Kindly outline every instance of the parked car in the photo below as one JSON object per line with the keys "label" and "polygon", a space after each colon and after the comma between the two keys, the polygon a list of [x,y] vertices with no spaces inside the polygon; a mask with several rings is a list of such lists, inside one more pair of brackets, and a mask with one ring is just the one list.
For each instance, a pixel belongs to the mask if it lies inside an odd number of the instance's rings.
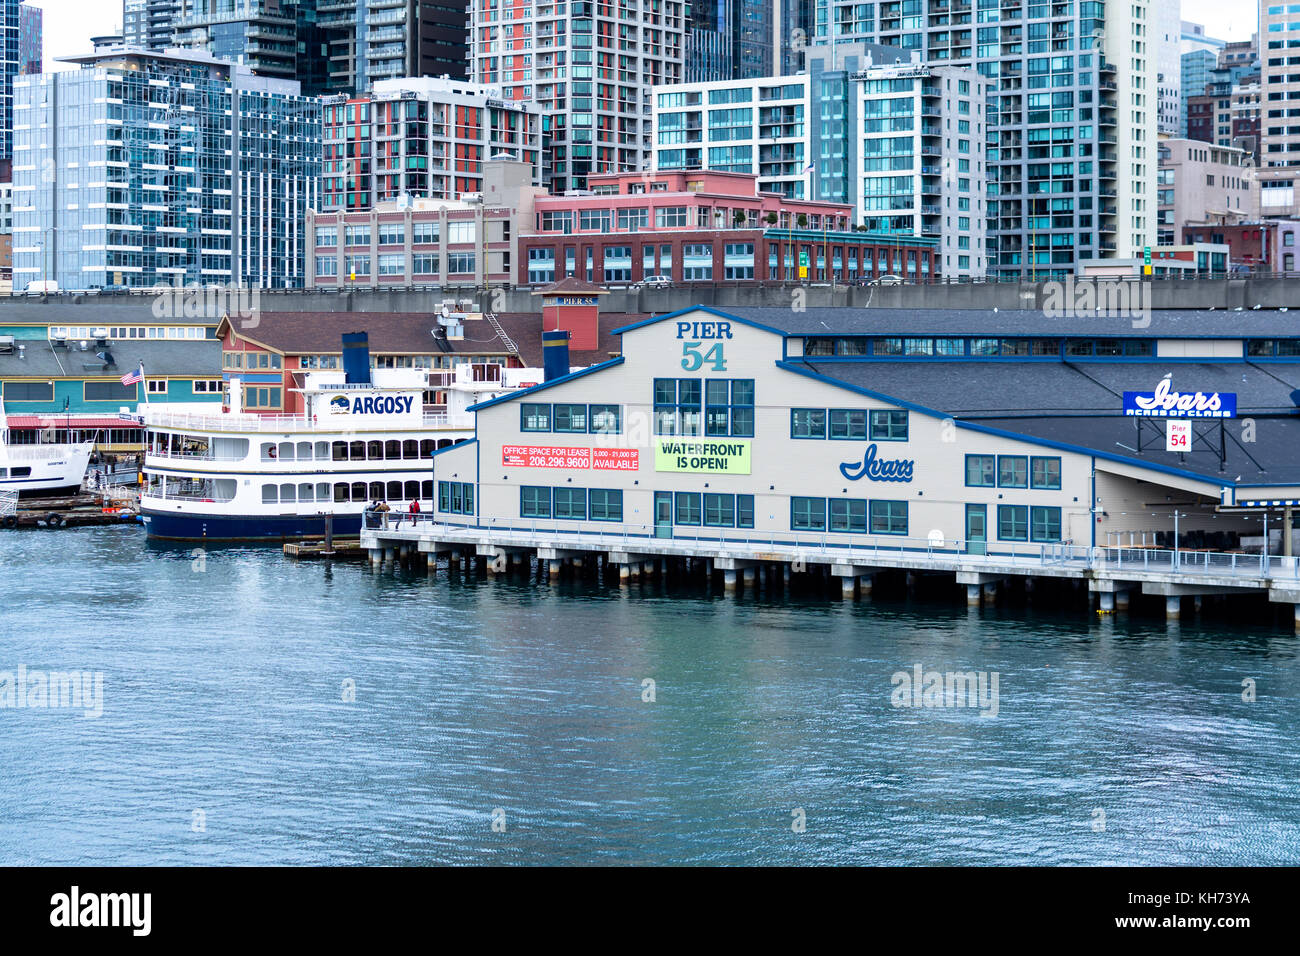
{"label": "parked car", "polygon": [[660,275],[651,275],[632,285],[630,288],[635,291],[643,288],[658,289],[669,288],[672,284],[672,280],[670,276]]}
{"label": "parked car", "polygon": [[24,290],[26,295],[34,295],[57,294],[60,290],[57,281],[47,280],[36,280],[28,283]]}
{"label": "parked car", "polygon": [[877,286],[896,286],[904,284],[904,279],[900,276],[891,274],[887,274],[871,280],[870,285]]}

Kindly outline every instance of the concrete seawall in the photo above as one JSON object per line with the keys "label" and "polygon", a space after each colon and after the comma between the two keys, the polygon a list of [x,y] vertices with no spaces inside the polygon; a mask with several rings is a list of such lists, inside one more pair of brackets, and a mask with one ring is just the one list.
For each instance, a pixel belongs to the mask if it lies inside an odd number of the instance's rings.
{"label": "concrete seawall", "polygon": [[[702,304],[718,307],[833,307],[949,310],[965,309],[1004,310],[1041,308],[1053,290],[1053,283],[957,283],[884,287],[754,286],[700,283],[674,288],[635,291],[614,288],[602,304],[602,311],[612,313],[664,313]],[[444,289],[355,289],[347,291],[260,290],[260,309],[273,311],[435,312],[448,300],[473,301],[477,312],[522,313],[539,311],[539,301],[530,289],[451,287]],[[1153,310],[1243,309],[1300,307],[1300,278],[1252,278],[1147,281]],[[0,297],[0,321],[93,322],[142,321],[154,315],[152,295],[98,296],[65,294],[46,297]],[[1113,280],[1075,280],[1075,289],[1095,281],[1102,288],[1115,286]]]}

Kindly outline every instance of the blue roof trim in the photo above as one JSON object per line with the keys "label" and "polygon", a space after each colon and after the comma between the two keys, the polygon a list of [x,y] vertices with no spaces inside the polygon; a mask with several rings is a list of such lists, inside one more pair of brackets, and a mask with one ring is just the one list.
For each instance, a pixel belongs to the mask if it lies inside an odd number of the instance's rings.
{"label": "blue roof trim", "polygon": [[785,337],[791,333],[703,305],[698,305],[659,316],[649,318],[612,330],[612,334],[621,335],[626,332],[696,312],[704,312],[727,320],[736,322],[774,334],[778,336]]}
{"label": "blue roof trim", "polygon": [[622,364],[624,360],[624,356],[619,356],[550,381],[488,400],[468,407],[467,411],[477,412],[495,405],[515,400],[558,385]]}
{"label": "blue roof trim", "polygon": [[450,451],[464,447],[471,444],[478,444],[478,438],[472,439],[468,439],[434,451],[430,455],[431,459]]}
{"label": "blue roof trim", "polygon": [[776,361],[777,367],[842,389],[896,405],[940,420],[952,420],[957,427],[995,436],[1008,438],[1039,446],[1090,456],[1215,485],[1221,488],[1236,486],[1232,481],[1215,479],[1201,474],[1074,444],[1039,438],[958,419],[946,413],[823,375],[785,361]]}

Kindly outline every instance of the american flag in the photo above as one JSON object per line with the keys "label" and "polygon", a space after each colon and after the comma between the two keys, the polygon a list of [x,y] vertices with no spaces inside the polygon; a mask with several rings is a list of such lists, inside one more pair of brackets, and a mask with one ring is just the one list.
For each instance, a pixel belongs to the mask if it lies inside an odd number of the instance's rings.
{"label": "american flag", "polygon": [[143,365],[141,364],[133,371],[121,377],[120,382],[125,386],[132,386],[141,383],[144,379],[144,374]]}

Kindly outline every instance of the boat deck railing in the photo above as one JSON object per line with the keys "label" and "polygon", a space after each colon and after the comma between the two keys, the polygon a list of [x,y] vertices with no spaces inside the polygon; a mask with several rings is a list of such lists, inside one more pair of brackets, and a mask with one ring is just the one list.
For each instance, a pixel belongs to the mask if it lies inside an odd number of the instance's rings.
{"label": "boat deck railing", "polygon": [[1093,573],[1110,577],[1170,575],[1186,578],[1227,578],[1237,580],[1300,581],[1300,560],[1293,556],[1155,548],[1093,547],[1066,542],[1038,543],[951,540],[850,532],[773,532],[731,528],[700,529],[620,523],[607,531],[591,529],[592,521],[492,519],[482,522],[449,520],[444,516],[393,511],[366,514],[363,529],[396,540],[421,540],[527,548],[544,547],[590,551],[613,550],[635,553],[674,553],[761,560],[804,560],[838,564],[918,567],[936,570],[1016,571],[1034,569],[1065,575]]}
{"label": "boat deck railing", "polygon": [[[318,418],[301,415],[270,414],[266,415],[205,415],[189,413],[151,412],[145,415],[144,428],[232,432],[266,433],[317,432],[340,432],[356,428],[346,420],[346,416]],[[423,429],[473,429],[473,415],[452,416],[444,413],[426,413],[420,422]],[[390,427],[389,432],[402,429]]]}

